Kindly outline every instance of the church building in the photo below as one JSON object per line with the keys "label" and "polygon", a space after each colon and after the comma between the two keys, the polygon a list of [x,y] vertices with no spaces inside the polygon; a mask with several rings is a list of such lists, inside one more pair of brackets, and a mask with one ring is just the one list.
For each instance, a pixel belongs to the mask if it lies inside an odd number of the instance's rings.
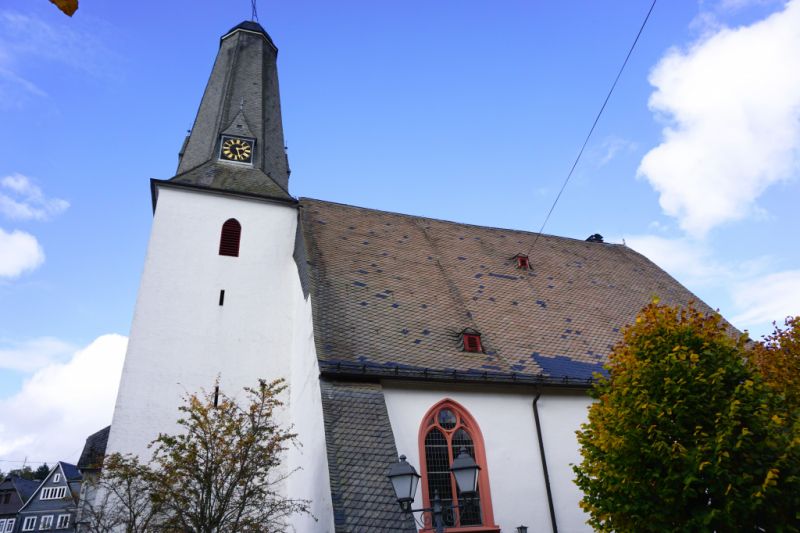
{"label": "church building", "polygon": [[[291,449],[280,467],[291,474],[283,487],[286,496],[311,500],[314,517],[298,516],[292,524],[298,532],[431,532],[430,515],[403,513],[386,473],[402,454],[421,476],[413,508],[430,507],[436,494],[448,505],[463,504],[444,516],[446,532],[515,532],[520,525],[531,531],[589,532],[571,466],[581,461],[575,432],[586,418],[593,373],[599,372],[624,327],[657,294],[663,303],[684,305],[697,298],[650,260],[624,245],[605,243],[598,234],[586,240],[458,223],[292,196],[282,126],[275,44],[260,24],[247,20],[224,34],[193,128],[181,148],[175,177],[151,180],[154,218],[123,371],[106,451],[149,457],[148,444],[161,432],[176,432],[177,409],[186,393],[212,388],[218,376],[223,391],[234,398],[261,379],[285,378],[289,386],[280,423],[296,432],[302,446]],[[478,464],[477,496],[464,501],[449,468],[463,450]]]}

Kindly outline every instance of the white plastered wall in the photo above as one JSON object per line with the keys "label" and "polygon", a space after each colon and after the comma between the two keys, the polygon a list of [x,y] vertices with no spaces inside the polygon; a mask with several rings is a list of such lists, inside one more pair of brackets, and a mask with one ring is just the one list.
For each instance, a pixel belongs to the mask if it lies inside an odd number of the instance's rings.
{"label": "white plastered wall", "polygon": [[[316,460],[303,465],[300,476],[326,480],[306,485],[292,482],[292,475],[284,488],[288,496],[313,500],[318,531],[328,531],[332,520],[321,406],[318,381],[310,384],[308,377],[317,373],[309,302],[303,296],[293,255],[298,210],[292,206],[161,186],[140,287],[108,445],[108,452],[132,453],[146,459],[151,456],[147,446],[160,432],[177,432],[178,407],[186,393],[212,389],[218,375],[221,390],[233,398],[244,399],[243,386],[256,386],[259,379],[287,378],[290,388],[284,398],[288,406],[279,414],[279,422],[287,428],[296,420],[303,420],[295,428],[305,456],[313,455]],[[218,255],[221,227],[228,218],[236,218],[242,226],[239,258]],[[286,474],[299,465],[296,454],[290,451],[278,474]],[[224,305],[219,305],[220,289],[225,291]],[[295,393],[295,386],[304,393]]]}
{"label": "white plastered wall", "polygon": [[[418,434],[423,415],[434,405],[445,398],[453,399],[468,410],[480,427],[484,440],[495,524],[503,531],[515,531],[517,526],[526,524],[531,532],[549,532],[551,528],[544,477],[532,406],[535,395],[532,391],[517,392],[513,389],[458,386],[407,384],[394,384],[384,382],[384,394],[398,452],[407,456],[409,462],[419,470],[420,464]],[[591,399],[583,393],[544,392],[538,403],[544,444],[559,533],[592,531],[585,523],[587,517],[577,505],[582,495],[573,482],[574,476],[570,464],[581,462],[575,432],[586,418]],[[422,507],[422,485],[417,490],[415,507]]]}

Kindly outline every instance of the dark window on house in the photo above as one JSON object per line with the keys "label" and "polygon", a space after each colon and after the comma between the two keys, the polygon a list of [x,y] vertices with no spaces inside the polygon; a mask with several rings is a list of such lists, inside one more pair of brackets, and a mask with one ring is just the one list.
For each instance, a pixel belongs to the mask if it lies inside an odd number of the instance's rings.
{"label": "dark window on house", "polygon": [[462,339],[464,351],[469,352],[482,352],[481,337],[480,333],[474,332],[462,332]]}
{"label": "dark window on house", "polygon": [[231,256],[238,257],[241,233],[241,224],[235,219],[229,219],[223,224],[221,234],[219,250],[219,255]]}
{"label": "dark window on house", "polygon": [[530,264],[528,256],[520,254],[516,256],[516,268],[526,270],[530,270]]}

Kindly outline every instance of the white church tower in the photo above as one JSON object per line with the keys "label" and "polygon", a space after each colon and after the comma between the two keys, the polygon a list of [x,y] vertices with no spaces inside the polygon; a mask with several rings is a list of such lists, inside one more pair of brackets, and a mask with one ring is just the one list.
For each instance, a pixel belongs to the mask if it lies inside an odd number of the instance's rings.
{"label": "white church tower", "polygon": [[147,460],[150,455],[147,445],[161,432],[174,432],[184,394],[213,389],[216,377],[226,395],[242,397],[242,387],[257,385],[259,379],[285,378],[289,384],[283,425],[292,424],[303,446],[289,453],[282,466],[287,471],[303,467],[288,479],[287,496],[311,499],[319,522],[295,524],[299,531],[329,530],[331,512],[317,360],[314,349],[310,301],[305,297],[299,269],[306,267],[297,235],[298,203],[288,192],[289,171],[284,146],[276,65],[277,49],[268,34],[257,22],[243,22],[221,38],[219,51],[192,130],[183,145],[175,178],[151,181],[154,219],[108,443],[107,452],[131,453]]}

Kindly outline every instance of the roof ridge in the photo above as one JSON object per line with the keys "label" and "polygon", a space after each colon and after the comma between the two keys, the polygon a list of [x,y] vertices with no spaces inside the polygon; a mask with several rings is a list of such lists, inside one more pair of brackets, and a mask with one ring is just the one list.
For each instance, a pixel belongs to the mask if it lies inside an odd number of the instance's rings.
{"label": "roof ridge", "polygon": [[622,243],[612,243],[608,242],[598,243],[593,243],[580,238],[541,233],[534,231],[493,226],[487,226],[419,215],[410,214],[365,207],[355,205],[301,196],[297,198],[302,207],[302,201],[308,201],[321,203],[362,210],[414,219],[423,219],[431,221],[496,231],[506,231],[525,234],[533,236],[540,235],[545,238],[558,239],[590,244],[600,244],[633,251],[638,255],[642,254]]}

